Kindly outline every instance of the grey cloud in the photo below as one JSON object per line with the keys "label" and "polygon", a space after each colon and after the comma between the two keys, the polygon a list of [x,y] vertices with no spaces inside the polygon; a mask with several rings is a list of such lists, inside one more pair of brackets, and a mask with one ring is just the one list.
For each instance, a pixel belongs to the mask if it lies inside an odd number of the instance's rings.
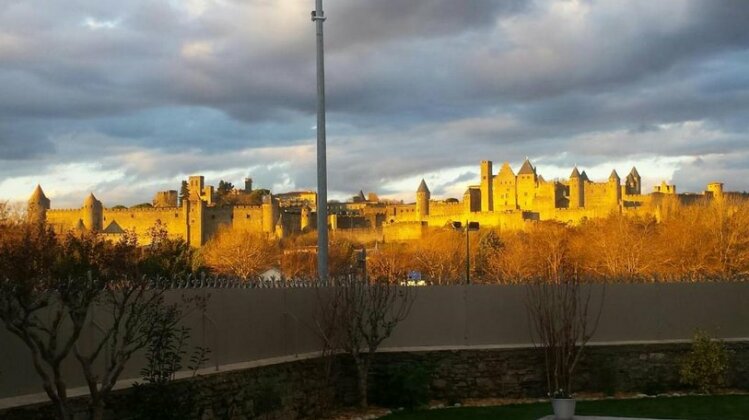
{"label": "grey cloud", "polygon": [[446,0],[413,1],[389,0],[369,1],[365,0],[333,0],[326,4],[328,18],[329,44],[332,49],[357,47],[386,42],[399,42],[412,38],[441,38],[461,33],[475,31],[494,24],[498,18],[523,12],[531,7],[532,2],[523,0],[496,1],[492,0],[473,0],[469,2]]}
{"label": "grey cloud", "polygon": [[724,182],[726,191],[749,191],[749,152],[745,151],[738,153],[718,154],[702,157],[684,165],[674,173],[673,181],[681,191],[703,191],[707,183],[718,181]]}

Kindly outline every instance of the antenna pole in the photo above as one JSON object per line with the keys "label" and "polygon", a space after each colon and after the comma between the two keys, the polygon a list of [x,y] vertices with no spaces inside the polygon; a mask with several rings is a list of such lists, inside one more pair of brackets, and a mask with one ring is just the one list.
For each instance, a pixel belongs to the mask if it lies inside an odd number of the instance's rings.
{"label": "antenna pole", "polygon": [[318,278],[323,282],[328,282],[328,226],[327,195],[326,140],[325,90],[324,61],[324,51],[323,24],[325,20],[322,4],[322,0],[316,0],[316,8],[312,13],[312,21],[316,24],[317,68],[317,190],[317,203],[318,261]]}

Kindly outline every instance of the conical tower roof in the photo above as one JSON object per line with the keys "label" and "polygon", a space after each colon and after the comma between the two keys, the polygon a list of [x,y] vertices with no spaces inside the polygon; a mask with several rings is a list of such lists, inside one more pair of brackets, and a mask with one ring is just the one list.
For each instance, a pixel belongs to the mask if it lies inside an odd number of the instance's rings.
{"label": "conical tower roof", "polygon": [[504,162],[502,165],[500,170],[498,174],[500,176],[510,175],[511,176],[515,176],[515,174],[508,162]]}
{"label": "conical tower roof", "polygon": [[609,177],[609,180],[615,180],[613,179],[620,180],[620,178],[618,174],[614,168],[611,173]]}
{"label": "conical tower roof", "polygon": [[580,174],[580,176],[581,180],[588,181],[589,181],[589,177],[587,175],[586,171],[583,170]]}
{"label": "conical tower roof", "polygon": [[630,175],[634,177],[640,177],[640,176],[636,168],[636,167],[633,166],[631,172],[630,170]]}
{"label": "conical tower roof", "polygon": [[417,193],[430,193],[430,192],[424,179],[422,179],[420,184],[417,190]]}
{"label": "conical tower roof", "polygon": [[84,206],[91,206],[95,205],[98,201],[92,192],[86,198],[84,201]]}
{"label": "conical tower roof", "polygon": [[570,176],[571,179],[577,178],[581,178],[580,173],[577,167],[578,166],[575,166]]}
{"label": "conical tower roof", "polygon": [[30,202],[37,203],[43,202],[48,199],[44,193],[40,185],[38,184],[34,190],[28,201]]}
{"label": "conical tower roof", "polygon": [[534,174],[535,172],[534,168],[533,167],[528,158],[526,158],[518,173],[518,175],[525,175]]}

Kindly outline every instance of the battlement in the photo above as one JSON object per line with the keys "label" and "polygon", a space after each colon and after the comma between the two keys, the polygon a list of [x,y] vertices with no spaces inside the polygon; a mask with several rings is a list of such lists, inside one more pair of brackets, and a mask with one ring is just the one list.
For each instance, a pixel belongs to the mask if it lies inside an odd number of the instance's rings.
{"label": "battlement", "polygon": [[139,208],[105,208],[104,211],[112,213],[147,213],[151,212],[153,213],[157,212],[170,213],[177,211],[181,211],[182,207],[143,207]]}
{"label": "battlement", "polygon": [[48,209],[47,211],[48,215],[50,213],[65,213],[80,212],[84,209],[82,208],[56,208],[52,209]]}

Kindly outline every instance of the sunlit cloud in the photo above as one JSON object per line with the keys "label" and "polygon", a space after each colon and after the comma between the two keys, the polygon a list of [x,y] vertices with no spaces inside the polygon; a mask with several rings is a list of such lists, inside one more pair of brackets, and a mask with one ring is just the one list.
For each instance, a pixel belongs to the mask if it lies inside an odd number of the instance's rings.
{"label": "sunlit cloud", "polygon": [[120,20],[102,20],[91,17],[86,17],[82,25],[92,30],[113,29],[117,28],[120,24]]}

